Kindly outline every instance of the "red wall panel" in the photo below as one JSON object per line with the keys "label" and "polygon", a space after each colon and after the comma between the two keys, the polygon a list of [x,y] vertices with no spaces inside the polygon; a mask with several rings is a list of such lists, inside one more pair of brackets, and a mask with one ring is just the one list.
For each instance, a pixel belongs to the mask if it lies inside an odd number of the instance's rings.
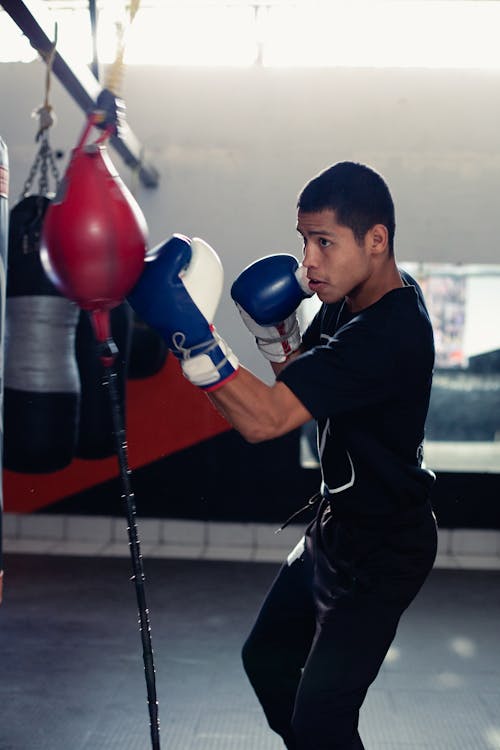
{"label": "red wall panel", "polygon": [[[226,431],[230,429],[229,425],[216,411],[204,393],[190,384],[183,376],[178,361],[172,356],[168,356],[164,367],[157,375],[141,380],[131,380],[127,381],[126,416],[129,462],[132,469],[140,467]],[[29,512],[34,511],[75,493],[94,486],[118,475],[117,460],[115,456],[100,460],[91,460],[74,459],[68,467],[57,472],[45,474],[21,474],[4,469],[3,478],[5,510],[13,512]]]}

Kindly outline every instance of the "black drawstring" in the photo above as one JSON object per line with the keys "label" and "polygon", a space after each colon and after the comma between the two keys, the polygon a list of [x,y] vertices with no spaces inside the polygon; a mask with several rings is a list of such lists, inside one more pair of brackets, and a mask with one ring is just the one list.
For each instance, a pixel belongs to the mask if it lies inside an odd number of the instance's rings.
{"label": "black drawstring", "polygon": [[295,512],[277,529],[276,529],[274,533],[277,534],[281,532],[285,528],[298,516],[304,512],[312,507],[322,496],[321,492],[317,492],[312,496],[308,500],[306,505],[302,507]]}

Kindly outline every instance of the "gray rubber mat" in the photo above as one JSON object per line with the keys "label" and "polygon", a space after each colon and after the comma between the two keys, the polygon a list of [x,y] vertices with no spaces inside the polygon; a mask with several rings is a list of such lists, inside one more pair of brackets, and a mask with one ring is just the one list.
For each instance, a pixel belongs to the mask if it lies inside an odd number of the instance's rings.
{"label": "gray rubber mat", "polygon": [[[0,750],[147,750],[151,747],[144,675],[134,592],[127,559],[15,555],[7,556],[4,602],[0,609],[1,653],[0,710]],[[368,750],[500,750],[500,571],[435,570],[401,623],[397,638],[363,707],[359,729]],[[146,559],[145,564],[160,712],[162,750],[280,750],[282,743],[268,728],[243,672],[239,653],[260,602],[277,569],[277,564]]]}

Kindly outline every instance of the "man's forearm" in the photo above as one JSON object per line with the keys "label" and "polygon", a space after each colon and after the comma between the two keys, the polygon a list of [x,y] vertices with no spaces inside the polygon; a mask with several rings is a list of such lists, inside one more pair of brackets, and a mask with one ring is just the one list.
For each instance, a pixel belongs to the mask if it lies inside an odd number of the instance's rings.
{"label": "man's forearm", "polygon": [[217,409],[238,432],[248,441],[254,443],[279,437],[313,418],[307,410],[285,384],[278,382],[270,386],[241,366],[236,376],[222,387],[207,394]]}

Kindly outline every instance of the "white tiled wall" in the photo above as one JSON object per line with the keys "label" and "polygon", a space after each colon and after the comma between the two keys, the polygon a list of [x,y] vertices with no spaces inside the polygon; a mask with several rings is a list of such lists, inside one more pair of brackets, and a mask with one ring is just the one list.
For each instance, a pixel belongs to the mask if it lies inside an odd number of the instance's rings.
{"label": "white tiled wall", "polygon": [[[257,523],[233,523],[144,518],[136,520],[143,557],[168,557],[172,558],[282,562],[303,534],[303,527],[293,524],[276,534],[277,525]],[[5,552],[10,553],[129,556],[127,520],[121,517],[3,513],[3,547]],[[500,530],[441,529],[439,533],[438,554],[435,567],[500,569]]]}

